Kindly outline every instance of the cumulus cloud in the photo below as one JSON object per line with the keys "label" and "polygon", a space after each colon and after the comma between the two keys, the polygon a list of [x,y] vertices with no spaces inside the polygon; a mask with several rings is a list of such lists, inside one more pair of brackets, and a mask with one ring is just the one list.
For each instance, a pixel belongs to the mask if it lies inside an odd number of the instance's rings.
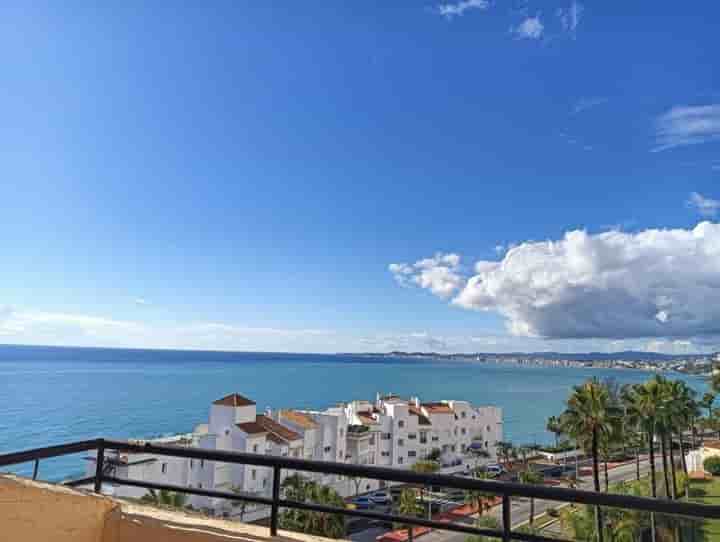
{"label": "cumulus cloud", "polygon": [[466,11],[475,9],[476,10],[486,10],[490,4],[488,0],[462,0],[457,2],[441,4],[437,6],[437,12],[441,15],[449,19],[458,16],[462,16]]}
{"label": "cumulus cloud", "polygon": [[539,39],[542,37],[544,26],[540,19],[540,15],[533,17],[528,17],[519,24],[511,29],[511,33],[514,34],[517,39]]}
{"label": "cumulus cloud", "polygon": [[135,304],[139,306],[145,306],[150,304],[151,303],[147,300],[143,298],[136,298],[134,301]]}
{"label": "cumulus cloud", "polygon": [[[449,291],[455,292],[452,303],[463,308],[497,312],[506,318],[508,330],[514,335],[555,339],[613,339],[663,337],[680,340],[695,337],[715,337],[720,335],[720,224],[702,222],[692,229],[649,229],[633,234],[614,230],[592,235],[582,230],[569,231],[559,241],[525,242],[510,249],[501,261],[478,261],[472,274],[463,274],[461,269],[454,269],[453,288],[443,289],[444,298]],[[434,291],[428,281],[412,280],[416,286]]]}
{"label": "cumulus cloud", "polygon": [[701,215],[710,217],[716,215],[720,209],[720,200],[707,198],[696,192],[692,192],[686,204],[689,207],[696,209]]}
{"label": "cumulus cloud", "polygon": [[564,31],[570,34],[573,39],[575,39],[577,28],[581,20],[584,10],[584,6],[577,2],[573,1],[571,5],[567,8],[560,8],[557,10],[557,14],[560,20],[561,25]]}
{"label": "cumulus cloud", "polygon": [[720,103],[702,106],[675,106],[655,120],[655,128],[656,146],[652,151],[657,152],[677,147],[705,143],[720,139]]}
{"label": "cumulus cloud", "polygon": [[400,263],[389,264],[389,270],[400,285],[405,286],[415,285],[429,290],[434,294],[444,298],[450,297],[461,287],[463,280],[460,274],[460,258],[457,254],[449,253],[438,253],[433,257],[420,260],[412,264]]}

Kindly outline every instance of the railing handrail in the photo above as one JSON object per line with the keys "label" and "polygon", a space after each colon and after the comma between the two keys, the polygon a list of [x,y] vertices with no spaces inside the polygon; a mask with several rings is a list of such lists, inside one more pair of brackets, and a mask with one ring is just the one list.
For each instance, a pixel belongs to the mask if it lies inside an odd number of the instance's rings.
{"label": "railing handrail", "polygon": [[[69,485],[94,482],[95,491],[100,491],[102,482],[158,489],[166,489],[197,495],[271,505],[271,535],[277,534],[278,510],[282,507],[296,508],[390,521],[466,533],[500,537],[506,542],[512,539],[533,542],[559,542],[557,539],[532,534],[512,532],[510,528],[510,497],[525,497],[606,507],[641,510],[654,513],[688,516],[696,518],[720,518],[720,506],[574,489],[485,480],[441,474],[423,474],[405,470],[369,465],[359,465],[179,446],[157,445],[147,442],[143,443],[100,438],[0,455],[0,467],[33,461],[44,459],[97,449],[98,457],[95,476],[83,479]],[[311,503],[301,503],[280,498],[280,474],[282,469],[357,477],[427,486],[435,486],[497,494],[502,496],[503,514],[503,530],[497,531],[427,519],[406,517],[369,511],[342,509]],[[273,468],[272,498],[137,480],[128,480],[105,474],[102,467],[106,450],[123,451],[240,464],[246,464]]]}

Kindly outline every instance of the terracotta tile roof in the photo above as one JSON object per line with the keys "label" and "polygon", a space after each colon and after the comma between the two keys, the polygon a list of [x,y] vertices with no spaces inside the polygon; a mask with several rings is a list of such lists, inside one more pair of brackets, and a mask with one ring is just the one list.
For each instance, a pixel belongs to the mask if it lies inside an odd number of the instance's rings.
{"label": "terracotta tile roof", "polygon": [[423,414],[421,410],[413,406],[409,406],[409,413],[412,415],[418,416],[418,425],[432,425],[430,420]]}
{"label": "terracotta tile roof", "polygon": [[214,405],[238,407],[255,405],[255,402],[236,393],[233,393],[213,402]]}
{"label": "terracotta tile roof", "polygon": [[280,439],[284,442],[288,442],[302,440],[302,436],[296,432],[284,426],[267,416],[261,414],[256,416],[256,422],[266,430],[271,435]]}
{"label": "terracotta tile roof", "polygon": [[254,422],[248,422],[237,424],[237,427],[246,433],[251,435],[263,434],[269,432],[261,425],[256,421]]}
{"label": "terracotta tile roof", "polygon": [[286,441],[275,434],[273,433],[268,433],[267,437],[266,438],[272,442],[279,445],[287,445],[287,441]]}
{"label": "terracotta tile roof", "polygon": [[432,402],[434,403],[422,403],[421,406],[425,408],[429,413],[441,413],[439,414],[445,413],[452,414],[453,412],[452,408],[448,405],[444,403]]}
{"label": "terracotta tile roof", "polygon": [[374,425],[378,423],[376,419],[372,417],[371,412],[367,411],[360,411],[356,413],[360,421],[364,425]]}
{"label": "terracotta tile roof", "polygon": [[313,420],[311,416],[305,413],[292,410],[282,410],[279,412],[279,416],[281,419],[285,419],[304,429],[314,429],[318,427],[318,423]]}

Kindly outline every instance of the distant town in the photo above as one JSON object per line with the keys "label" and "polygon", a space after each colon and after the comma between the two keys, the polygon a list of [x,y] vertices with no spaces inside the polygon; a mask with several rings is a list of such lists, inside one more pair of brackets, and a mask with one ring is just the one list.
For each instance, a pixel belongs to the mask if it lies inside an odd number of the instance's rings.
{"label": "distant town", "polygon": [[458,361],[536,366],[585,368],[628,369],[662,372],[674,372],[691,375],[710,376],[716,368],[720,368],[720,352],[709,354],[668,355],[650,352],[631,351],[610,353],[575,353],[567,354],[555,352],[515,353],[452,353],[391,351],[386,353],[369,353],[360,355],[377,357],[410,358],[423,358],[437,360]]}

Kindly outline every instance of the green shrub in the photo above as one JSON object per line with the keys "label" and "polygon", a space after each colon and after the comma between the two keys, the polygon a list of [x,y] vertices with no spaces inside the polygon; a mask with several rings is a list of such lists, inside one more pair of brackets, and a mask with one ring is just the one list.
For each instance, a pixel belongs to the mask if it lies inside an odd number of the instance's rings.
{"label": "green shrub", "polygon": [[716,476],[720,475],[720,456],[712,456],[705,459],[703,463],[704,470],[710,473],[711,475]]}

